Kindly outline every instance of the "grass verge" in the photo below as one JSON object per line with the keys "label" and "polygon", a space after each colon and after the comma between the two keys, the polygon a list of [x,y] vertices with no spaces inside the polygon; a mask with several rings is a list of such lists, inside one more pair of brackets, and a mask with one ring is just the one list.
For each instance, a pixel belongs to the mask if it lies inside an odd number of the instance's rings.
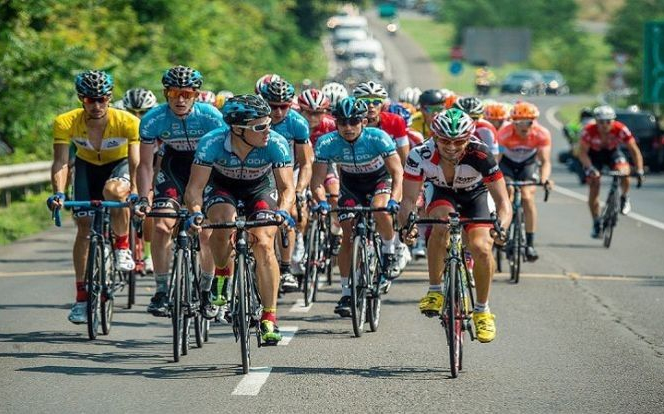
{"label": "grass verge", "polygon": [[4,208],[0,208],[0,245],[8,244],[23,237],[43,231],[52,225],[51,215],[46,208],[45,201],[51,193],[44,192],[28,196],[24,201],[13,202],[9,207]]}

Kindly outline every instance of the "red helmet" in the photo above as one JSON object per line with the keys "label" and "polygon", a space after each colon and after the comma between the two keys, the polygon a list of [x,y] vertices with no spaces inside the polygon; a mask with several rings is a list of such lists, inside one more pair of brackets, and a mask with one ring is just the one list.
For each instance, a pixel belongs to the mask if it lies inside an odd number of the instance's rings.
{"label": "red helmet", "polygon": [[300,109],[310,111],[314,111],[327,110],[330,106],[330,99],[319,90],[311,88],[304,91],[299,95],[297,100],[299,105]]}

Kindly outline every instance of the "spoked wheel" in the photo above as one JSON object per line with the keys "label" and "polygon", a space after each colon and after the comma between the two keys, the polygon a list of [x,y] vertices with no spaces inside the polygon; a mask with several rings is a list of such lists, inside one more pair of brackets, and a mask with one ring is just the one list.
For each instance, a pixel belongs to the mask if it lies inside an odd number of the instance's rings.
{"label": "spoked wheel", "polygon": [[373,297],[367,301],[367,319],[368,319],[371,332],[376,332],[378,328],[380,320],[381,300],[379,293],[377,296]]}
{"label": "spoked wheel", "polygon": [[134,261],[137,263],[134,270],[125,273],[125,280],[128,286],[127,309],[131,309],[135,303],[136,289],[136,282],[139,271],[139,261],[142,261],[143,257],[142,249],[142,245],[135,228],[133,224],[130,224],[130,249],[133,255]]}
{"label": "spoked wheel", "polygon": [[192,300],[191,302],[192,312],[194,316],[194,329],[196,346],[201,349],[206,341],[204,337],[204,322],[205,318],[202,317],[200,309],[202,292],[200,286],[200,272],[198,255],[192,252],[191,265],[192,290],[191,295]]}
{"label": "spoked wheel", "polygon": [[87,317],[87,327],[89,339],[92,340],[96,339],[101,319],[101,300],[103,263],[103,248],[98,239],[94,238],[90,241],[86,272],[86,283],[88,296],[86,309]]}
{"label": "spoked wheel", "polygon": [[116,271],[112,264],[109,271],[102,279],[102,288],[100,304],[102,334],[107,335],[110,333],[114,308],[114,292],[116,285]]}
{"label": "spoked wheel", "polygon": [[602,215],[603,239],[603,244],[605,248],[609,248],[611,244],[613,232],[615,226],[617,221],[617,217],[616,208],[612,203],[608,203],[605,208]]}
{"label": "spoked wheel", "polygon": [[512,233],[510,236],[510,256],[509,260],[510,268],[510,280],[515,284],[519,282],[520,272],[520,268],[522,260],[522,227],[521,214],[517,214],[515,221],[512,228]]}
{"label": "spoked wheel", "polygon": [[371,295],[367,302],[367,319],[369,322],[371,332],[376,332],[378,328],[380,320],[381,302],[381,291],[380,287],[381,271],[378,261],[376,249],[374,244],[367,246],[367,250],[371,249],[370,259],[369,259],[366,267],[368,272],[369,277],[373,280],[373,285],[368,291]]}
{"label": "spoked wheel", "polygon": [[303,283],[304,287],[304,296],[305,306],[308,306],[313,303],[317,287],[318,280],[320,252],[321,248],[318,232],[318,221],[315,220],[310,224],[308,238],[308,253],[306,262],[306,266]]}
{"label": "spoked wheel", "polygon": [[203,338],[204,342],[208,342],[209,340],[210,320],[203,318],[202,321]]}
{"label": "spoked wheel", "polygon": [[460,315],[460,308],[459,295],[457,291],[457,274],[458,270],[457,266],[453,265],[449,267],[450,274],[448,280],[449,285],[446,300],[446,311],[447,321],[446,326],[449,352],[450,368],[452,378],[457,378],[460,369],[461,357],[461,348],[462,344],[461,339],[461,332],[462,321]]}
{"label": "spoked wheel", "polygon": [[247,290],[245,272],[245,259],[243,254],[238,254],[236,261],[236,266],[234,280],[236,287],[235,296],[237,309],[236,320],[238,334],[241,345],[241,351],[242,369],[244,374],[249,373],[250,363],[250,313],[248,310],[247,296],[246,294]]}
{"label": "spoked wheel", "polygon": [[367,307],[367,288],[366,278],[368,277],[367,268],[366,251],[362,243],[362,238],[358,236],[354,238],[353,247],[353,252],[351,260],[351,275],[349,282],[351,293],[351,313],[354,335],[359,338],[363,333]]}
{"label": "spoked wheel", "polygon": [[171,311],[172,331],[172,339],[174,362],[179,362],[181,354],[183,339],[184,314],[182,306],[182,300],[183,288],[182,281],[184,269],[183,252],[182,250],[178,250],[175,257],[174,266],[175,277],[173,278]]}

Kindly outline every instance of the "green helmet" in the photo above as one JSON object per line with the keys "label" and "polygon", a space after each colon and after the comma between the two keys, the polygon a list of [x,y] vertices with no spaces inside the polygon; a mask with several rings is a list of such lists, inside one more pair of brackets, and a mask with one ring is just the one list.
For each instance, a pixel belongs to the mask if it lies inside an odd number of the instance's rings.
{"label": "green helmet", "polygon": [[437,114],[432,121],[430,126],[432,131],[438,136],[450,139],[465,139],[472,135],[475,130],[475,122],[468,114],[461,110],[456,108],[452,108]]}

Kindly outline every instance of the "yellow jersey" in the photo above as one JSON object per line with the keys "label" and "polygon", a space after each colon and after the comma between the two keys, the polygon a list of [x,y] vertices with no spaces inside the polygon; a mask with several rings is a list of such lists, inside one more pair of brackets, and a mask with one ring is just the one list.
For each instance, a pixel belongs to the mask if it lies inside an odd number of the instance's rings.
{"label": "yellow jersey", "polygon": [[430,130],[429,125],[426,124],[424,116],[420,110],[413,115],[412,120],[411,126],[409,128],[421,133],[423,136],[425,141],[429,139],[432,134]]}
{"label": "yellow jersey", "polygon": [[79,108],[60,115],[56,117],[53,128],[54,144],[63,144],[68,145],[72,142],[76,147],[76,156],[94,165],[103,165],[120,160],[127,157],[129,145],[139,144],[139,128],[140,120],[128,112],[109,107],[107,115],[108,120],[99,149],[95,148],[92,144],[87,133],[87,127],[85,121],[85,113],[83,109]]}

